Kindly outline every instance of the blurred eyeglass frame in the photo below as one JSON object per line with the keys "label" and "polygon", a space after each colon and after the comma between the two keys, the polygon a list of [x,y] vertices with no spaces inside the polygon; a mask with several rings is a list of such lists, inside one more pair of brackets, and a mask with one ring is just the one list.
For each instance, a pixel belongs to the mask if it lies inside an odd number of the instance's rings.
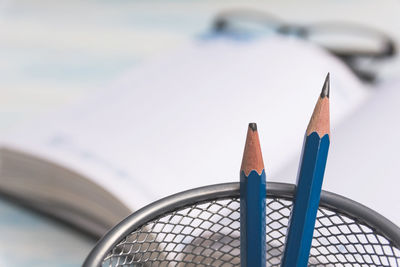
{"label": "blurred eyeglass frame", "polygon": [[[384,33],[373,28],[354,23],[344,22],[325,22],[305,24],[303,25],[286,22],[268,13],[255,10],[245,9],[236,9],[222,12],[215,17],[213,24],[213,30],[217,33],[247,36],[257,32],[256,26],[266,34],[268,30],[275,34],[280,34],[288,36],[293,36],[316,43],[343,61],[357,77],[366,82],[374,82],[376,78],[376,73],[370,70],[365,70],[361,62],[367,62],[388,59],[396,55],[395,41]],[[325,37],[332,37],[342,34],[342,42],[348,40],[348,44],[343,46],[331,45],[323,42],[318,38]],[[354,46],[350,44],[353,38],[365,38],[363,44],[369,42],[377,43],[376,47],[370,48],[366,48],[359,44]],[[242,23],[242,27],[237,25]]]}

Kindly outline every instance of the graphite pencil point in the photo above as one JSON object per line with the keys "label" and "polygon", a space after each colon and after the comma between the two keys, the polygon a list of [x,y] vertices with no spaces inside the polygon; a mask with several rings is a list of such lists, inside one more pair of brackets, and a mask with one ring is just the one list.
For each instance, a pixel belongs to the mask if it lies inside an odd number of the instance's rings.
{"label": "graphite pencil point", "polygon": [[330,90],[330,74],[328,73],[325,80],[320,96],[322,98],[326,97],[329,98]]}
{"label": "graphite pencil point", "polygon": [[249,128],[254,131],[257,131],[257,124],[255,123],[249,123]]}

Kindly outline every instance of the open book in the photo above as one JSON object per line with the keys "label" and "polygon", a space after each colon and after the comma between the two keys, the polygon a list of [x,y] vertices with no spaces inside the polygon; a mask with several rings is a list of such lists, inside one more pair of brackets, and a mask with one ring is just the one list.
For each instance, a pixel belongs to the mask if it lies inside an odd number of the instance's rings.
{"label": "open book", "polygon": [[[2,138],[0,180],[0,189],[2,193],[24,201],[30,205],[77,226],[93,234],[100,235],[131,212],[162,197],[184,190],[205,185],[238,180],[238,176],[248,122],[257,122],[267,174],[267,180],[286,169],[290,169],[291,159],[298,157],[307,123],[327,72],[331,72],[331,114],[333,129],[332,147],[336,146],[334,129],[369,98],[370,93],[341,62],[323,50],[308,43],[297,40],[276,37],[262,40],[234,40],[218,39],[200,40],[172,54],[155,60],[127,73],[110,88],[79,104],[21,127],[11,134]],[[291,176],[289,181],[294,182],[296,178]],[[327,173],[332,171],[328,164]]]}

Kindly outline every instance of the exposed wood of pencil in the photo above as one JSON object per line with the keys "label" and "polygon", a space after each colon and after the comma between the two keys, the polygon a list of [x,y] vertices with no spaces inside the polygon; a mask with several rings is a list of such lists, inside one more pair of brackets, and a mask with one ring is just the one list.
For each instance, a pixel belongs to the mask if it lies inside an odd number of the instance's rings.
{"label": "exposed wood of pencil", "polygon": [[252,170],[256,170],[258,174],[261,174],[264,168],[264,165],[261,150],[259,138],[257,129],[257,125],[254,123],[250,123],[248,129],[245,147],[243,155],[241,169],[242,173],[242,170],[247,177]]}
{"label": "exposed wood of pencil", "polygon": [[309,136],[312,132],[316,132],[321,138],[326,134],[330,135],[330,127],[329,104],[329,97],[330,85],[329,72],[323,86],[321,94],[314,109],[313,113],[307,128],[306,135]]}

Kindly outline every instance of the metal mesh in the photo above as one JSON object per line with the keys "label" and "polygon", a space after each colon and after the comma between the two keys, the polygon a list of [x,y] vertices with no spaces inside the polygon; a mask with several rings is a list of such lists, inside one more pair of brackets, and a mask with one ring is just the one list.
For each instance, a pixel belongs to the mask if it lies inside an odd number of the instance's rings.
{"label": "metal mesh", "polygon": [[[110,251],[104,260],[102,266],[191,266],[220,266],[225,267],[240,266],[240,208],[239,198],[229,198],[194,204],[163,215],[145,224],[128,235]],[[400,266],[400,250],[392,245],[390,241],[375,230],[353,218],[321,206],[318,212],[308,266]],[[267,266],[279,266],[284,246],[288,220],[292,205],[292,201],[273,197],[267,199]]]}

